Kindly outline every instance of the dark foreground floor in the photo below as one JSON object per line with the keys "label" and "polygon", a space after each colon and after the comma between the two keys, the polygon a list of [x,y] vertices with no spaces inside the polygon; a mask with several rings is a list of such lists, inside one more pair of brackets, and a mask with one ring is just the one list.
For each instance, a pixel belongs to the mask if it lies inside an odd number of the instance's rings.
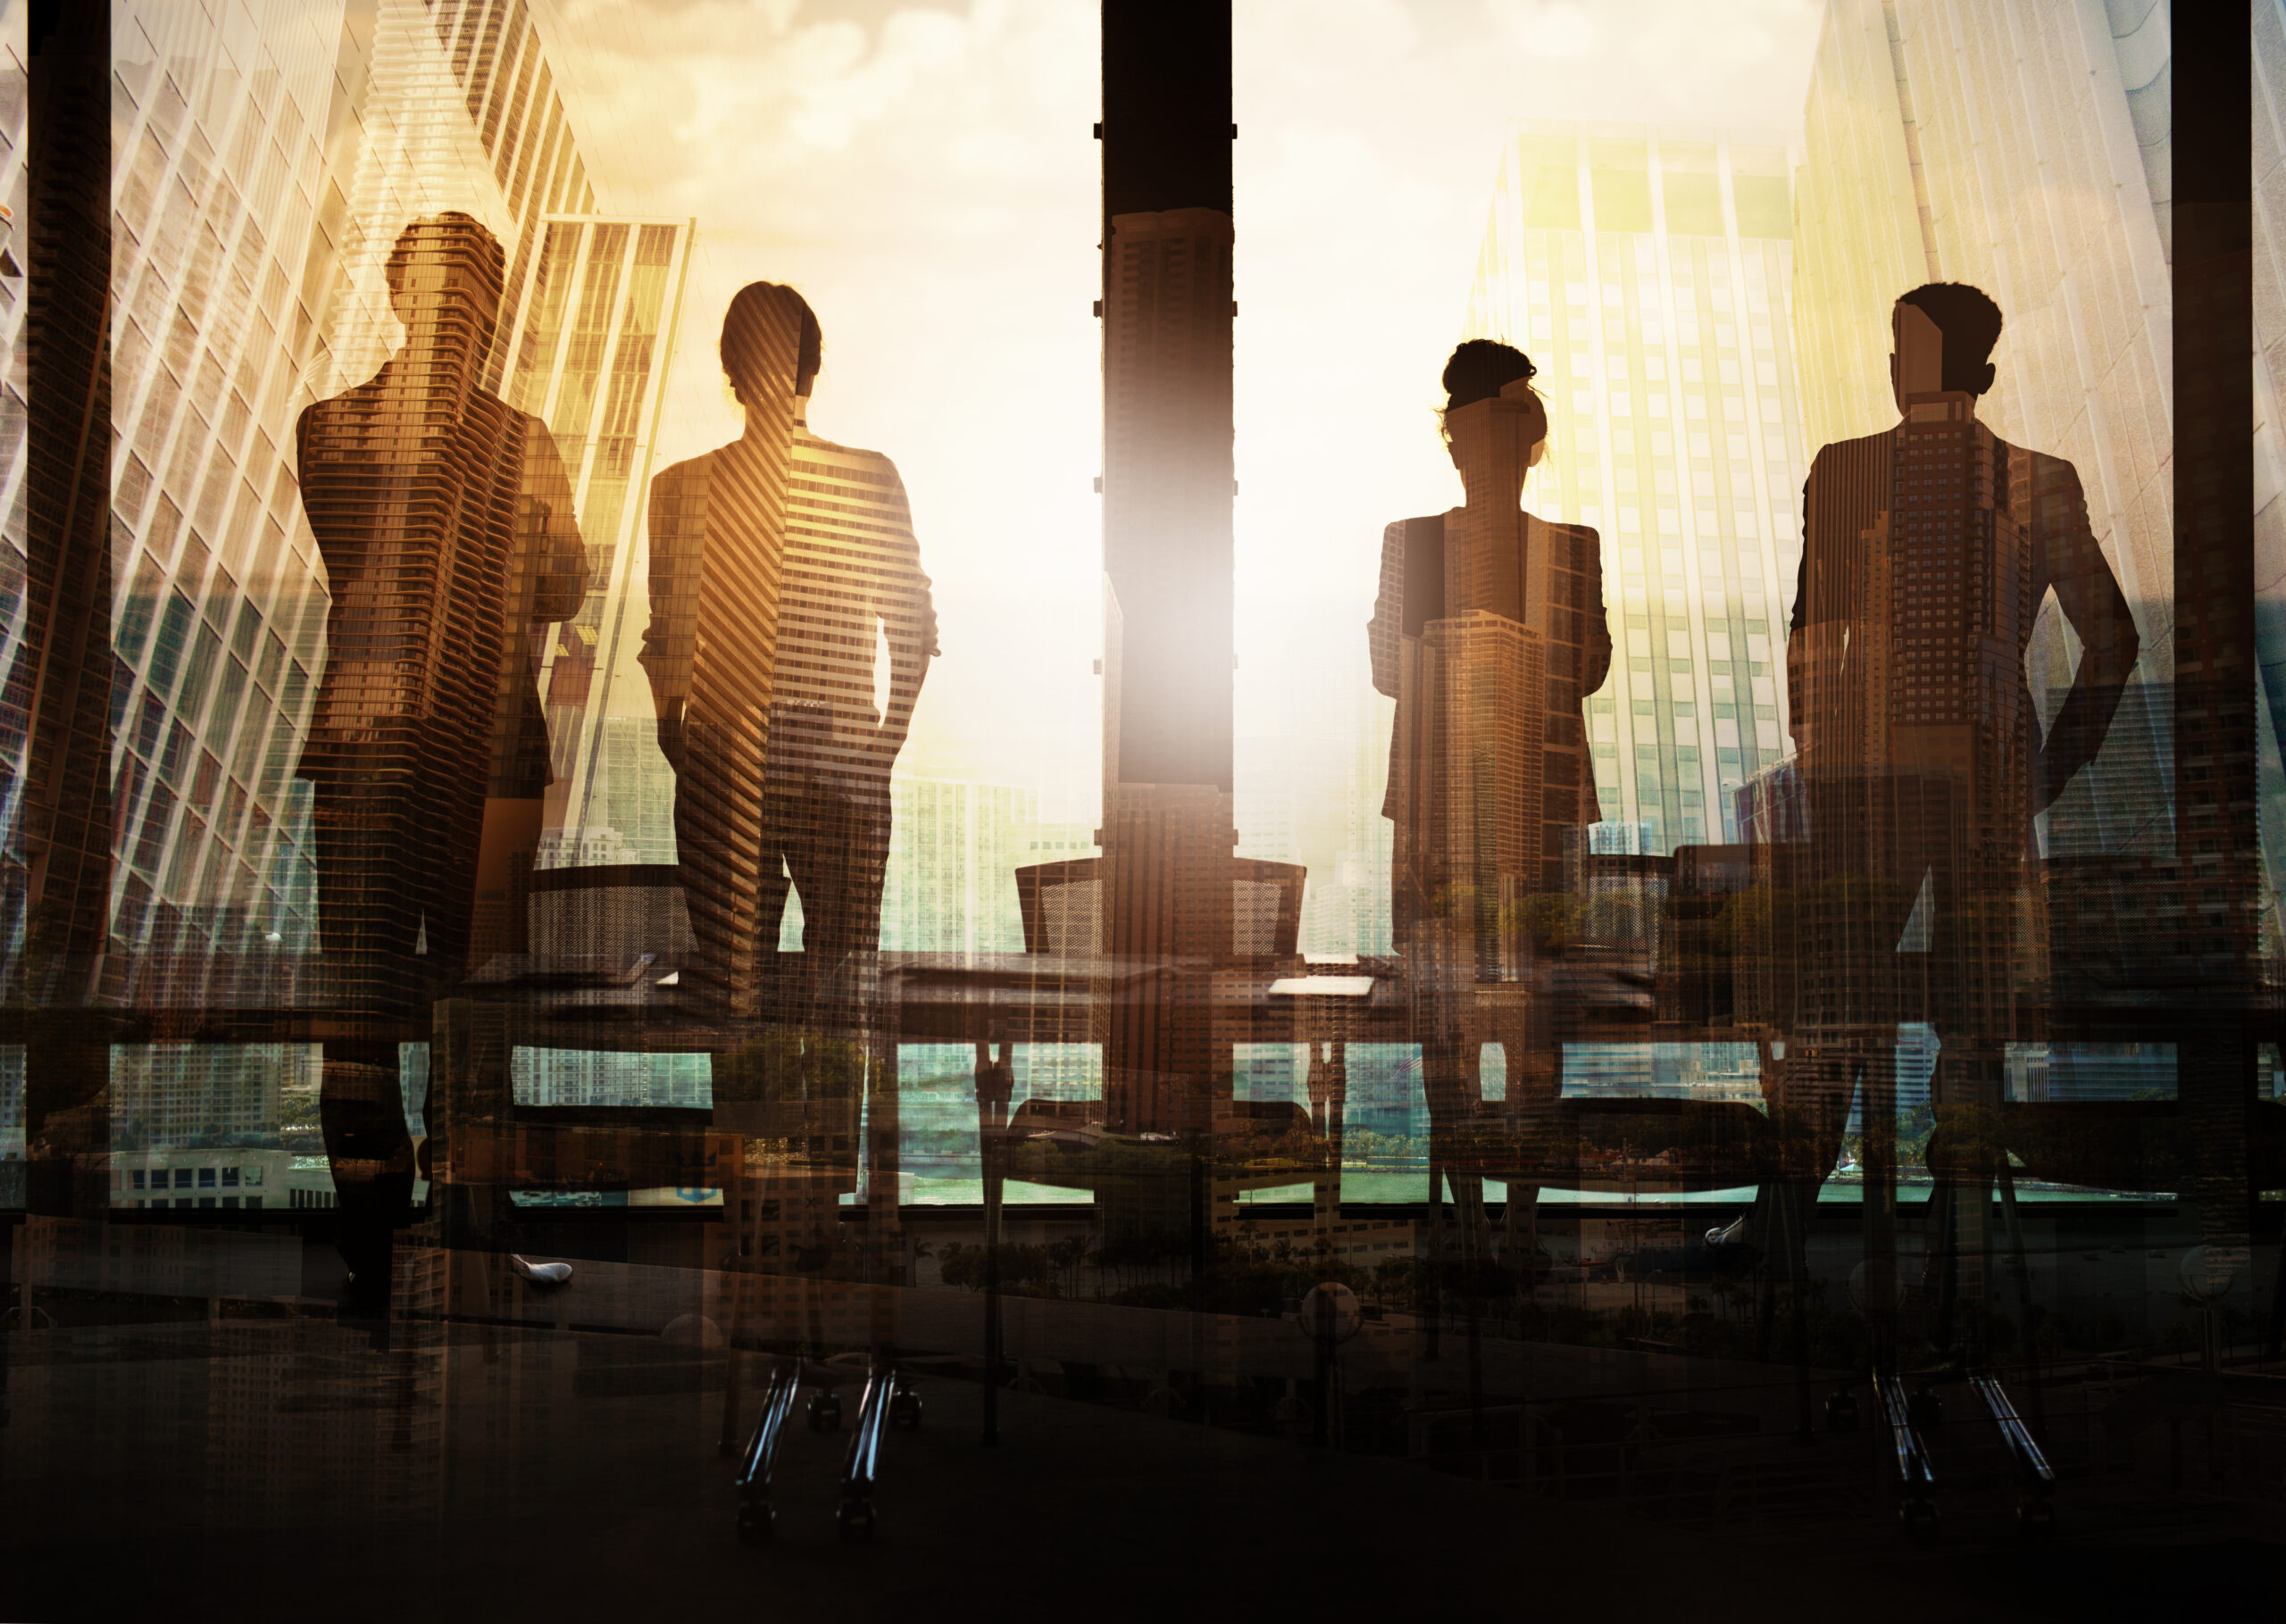
{"label": "dark foreground floor", "polygon": [[[113,1346],[114,1358],[13,1368],[0,1611],[7,1620],[643,1620],[679,1617],[844,1620],[1213,1620],[1564,1616],[1593,1619],[2232,1620],[2282,1616],[2286,1544],[2240,1503],[2075,1492],[2053,1544],[2020,1546],[2000,1516],[1958,1518],[1934,1547],[1906,1546],[1881,1517],[1707,1535],[1378,1459],[1312,1453],[1279,1441],[1031,1395],[1004,1395],[1001,1445],[980,1445],[980,1386],[924,1378],[925,1426],[887,1440],[878,1538],[862,1546],[838,1538],[832,1516],[846,1435],[793,1430],[781,1458],[779,1539],[760,1550],[735,1539],[719,1386],[630,1377],[580,1336],[507,1348],[461,1346],[411,1365],[396,1388],[348,1359],[348,1382],[313,1378],[308,1338],[292,1368],[245,1349],[167,1359],[165,1344]],[[174,1458],[197,1433],[197,1470]]]}

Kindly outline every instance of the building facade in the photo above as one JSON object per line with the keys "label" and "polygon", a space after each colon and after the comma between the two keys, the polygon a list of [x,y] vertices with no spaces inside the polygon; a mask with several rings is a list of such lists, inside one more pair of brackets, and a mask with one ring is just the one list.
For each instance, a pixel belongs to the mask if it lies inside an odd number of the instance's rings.
{"label": "building facade", "polygon": [[1785,751],[1785,698],[1777,654],[1798,545],[1799,492],[1806,464],[1790,306],[1793,252],[1787,160],[1782,138],[1703,130],[1530,121],[1505,150],[1463,335],[1506,341],[1533,357],[1550,425],[1548,449],[1524,496],[1535,515],[1599,531],[1614,654],[1610,679],[1587,706],[1598,796],[1604,818],[1650,825],[1656,850],[1732,838],[1731,792]]}
{"label": "building facade", "polygon": [[[295,778],[325,655],[326,582],[296,483],[289,433],[303,408],[367,378],[396,343],[381,266],[407,221],[452,208],[480,220],[508,251],[507,296],[484,381],[528,393],[529,301],[547,291],[557,243],[587,229],[562,218],[595,205],[535,25],[521,0],[313,6],[240,0],[224,8],[128,5],[114,21],[118,85],[113,353],[114,503],[117,561],[113,949],[104,987],[113,999],[202,1002],[214,955],[311,951],[316,915],[306,789]],[[646,280],[678,285],[688,227],[597,226],[636,261],[628,296],[602,305],[630,334],[604,360],[615,391],[652,404],[672,299],[650,294],[652,330],[638,332]],[[615,449],[582,424],[582,494],[600,510]],[[615,510],[587,538],[600,552],[624,529]],[[641,410],[619,408],[619,441],[633,444]]]}
{"label": "building facade", "polygon": [[[546,420],[572,476],[596,589],[552,647],[534,650],[555,732],[557,843],[584,852],[617,820],[652,837],[664,768],[646,732],[638,750],[607,726],[616,642],[627,613],[634,527],[691,242],[691,222],[602,221],[533,16],[521,0],[234,0],[214,6],[123,4],[112,15],[111,516],[113,554],[110,929],[99,993],[106,1002],[147,1005],[258,1002],[292,991],[265,970],[315,952],[319,910],[308,782],[298,778],[327,653],[328,583],[296,478],[293,426],[307,406],[363,382],[401,342],[383,271],[407,222],[450,210],[473,216],[505,250],[505,296],[480,381]],[[122,1047],[110,1063],[113,1134],[150,1140],[146,1158],[202,1157],[196,1178],[220,1145],[283,1155],[295,1124],[248,1125],[237,1099],[274,1056],[224,1045],[196,1088],[154,1051]],[[24,437],[13,435],[0,465],[0,828],[11,867],[22,862],[29,662],[24,606]],[[0,412],[21,417],[21,265],[0,254],[0,337],[10,338]],[[18,93],[0,146],[0,197],[21,221],[26,102]],[[22,1052],[0,1056],[0,1160],[21,1151]],[[1,923],[11,971],[24,965],[21,897],[12,888]]]}
{"label": "building facade", "polygon": [[506,400],[546,421],[572,482],[588,557],[588,595],[577,618],[560,625],[540,661],[554,759],[538,862],[545,867],[669,861],[659,846],[672,850],[672,772],[655,743],[649,687],[636,662],[642,631],[638,538],[668,359],[672,351],[694,232],[692,221],[642,221],[563,215],[542,221],[538,254],[513,331],[504,337]]}
{"label": "building facade", "polygon": [[[2090,528],[2134,614],[2140,648],[2137,676],[2101,754],[2040,821],[2048,853],[2060,855],[2058,836],[2104,840],[2100,852],[2172,852],[2172,704],[2136,690],[2173,678],[2169,94],[2167,7],[2129,0],[2106,7],[1996,8],[1950,2],[1905,8],[1874,0],[1838,0],[1828,7],[1811,78],[1798,171],[1793,300],[1805,429],[1813,448],[1891,426],[1890,307],[1899,295],[1927,281],[1968,282],[1984,290],[2004,312],[1994,387],[1977,401],[1977,418],[2005,441],[2069,461],[2085,489]],[[2080,650],[2053,612],[2038,624],[2028,662],[2040,702],[2068,690]],[[2133,800],[2115,809],[2088,804],[2106,794]]]}

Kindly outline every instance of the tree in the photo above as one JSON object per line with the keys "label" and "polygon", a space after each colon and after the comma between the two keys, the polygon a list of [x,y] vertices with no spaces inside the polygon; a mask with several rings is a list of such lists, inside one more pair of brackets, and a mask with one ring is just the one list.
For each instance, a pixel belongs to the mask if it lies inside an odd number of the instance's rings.
{"label": "tree", "polygon": [[947,1241],[939,1258],[940,1279],[947,1286],[973,1289],[981,1285],[983,1277],[984,1248],[969,1247],[957,1241]]}

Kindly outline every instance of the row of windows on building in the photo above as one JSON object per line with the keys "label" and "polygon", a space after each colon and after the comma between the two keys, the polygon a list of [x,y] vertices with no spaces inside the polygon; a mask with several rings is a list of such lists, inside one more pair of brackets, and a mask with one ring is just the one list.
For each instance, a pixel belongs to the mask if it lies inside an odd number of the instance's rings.
{"label": "row of windows on building", "polygon": [[[160,695],[206,747],[196,803],[207,808],[246,695],[226,815],[212,829],[186,812],[177,830],[175,788],[152,780],[146,748],[136,776],[151,786],[147,805],[136,807],[141,783],[125,785],[122,855],[121,933],[139,938],[150,893],[251,902],[281,854],[273,843],[308,687],[300,660],[278,700],[271,660],[257,687],[244,682],[254,654],[243,647],[227,682],[210,653],[235,606],[241,636],[260,621],[289,628],[297,651],[313,639],[322,601],[311,559],[284,546],[296,524],[296,486],[277,449],[304,377],[323,374],[327,341],[311,311],[328,303],[323,268],[338,267],[346,206],[284,72],[203,71],[203,55],[150,51],[177,66],[154,74],[154,62],[121,61],[116,101],[127,121],[114,295],[123,312],[118,370],[130,449],[119,495],[123,525],[146,544],[137,595],[151,603],[171,575],[179,615],[145,647],[152,615],[125,615],[120,652],[130,669],[147,662],[146,695]],[[470,106],[506,186],[515,152],[513,212],[524,213],[528,172],[547,179],[547,202],[592,204],[537,40],[520,8],[513,21],[479,3],[434,18],[441,41],[457,46],[454,72],[471,76]],[[187,611],[213,569],[204,637],[176,680],[192,623]],[[139,523],[171,437],[176,443],[167,487],[147,527]],[[271,884],[261,912],[267,923],[294,904],[287,890]],[[304,262],[297,300],[288,264]],[[213,718],[201,721],[211,691],[220,689]],[[533,150],[553,156],[532,171]]]}
{"label": "row of windows on building", "polygon": [[[121,331],[116,363],[128,454],[115,502],[125,532],[144,544],[115,643],[128,669],[145,668],[139,757],[122,776],[121,854],[142,873],[120,899],[125,933],[138,937],[151,887],[183,896],[203,887],[250,900],[269,848],[297,728],[293,698],[279,713],[274,696],[287,643],[272,629],[260,682],[247,682],[263,623],[288,632],[296,648],[313,639],[321,602],[305,559],[287,557],[296,504],[295,483],[278,450],[301,379],[296,352],[321,344],[310,307],[321,290],[293,274],[326,187],[322,151],[280,72],[196,71],[197,58],[174,54],[172,72],[123,60],[117,88],[129,158],[115,227]],[[214,816],[222,762],[232,762],[230,793],[211,834],[219,850],[202,878],[209,827],[188,814],[174,830],[178,790]],[[170,710],[176,719],[163,760],[156,737]],[[225,654],[220,628],[237,620],[233,649]],[[195,730],[204,750],[194,753],[179,736]],[[274,771],[258,771],[267,741]],[[204,600],[204,625],[189,604]]]}
{"label": "row of windows on building", "polygon": [[261,1167],[193,1167],[122,1170],[113,1173],[114,1187],[134,1191],[234,1189],[263,1183],[264,1174]]}

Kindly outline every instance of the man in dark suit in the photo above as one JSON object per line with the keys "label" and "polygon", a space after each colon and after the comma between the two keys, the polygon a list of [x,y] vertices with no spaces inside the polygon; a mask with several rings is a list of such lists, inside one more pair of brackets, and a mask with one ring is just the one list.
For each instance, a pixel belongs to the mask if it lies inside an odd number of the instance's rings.
{"label": "man in dark suit", "polygon": [[[849,1014],[864,957],[879,945],[881,895],[890,828],[889,777],[937,645],[935,615],[900,475],[886,455],[824,441],[808,429],[805,407],[822,364],[822,332],[807,302],[790,287],[755,282],[736,296],[722,329],[721,361],[747,418],[739,440],[668,469],[653,481],[650,509],[652,612],[642,662],[654,687],[663,749],[677,770],[676,829],[684,888],[700,951],[692,981],[702,997],[749,1011],[773,957],[790,888],[799,890],[804,928],[798,1002],[821,1017]],[[885,705],[875,704],[876,650],[885,642],[890,670]]]}
{"label": "man in dark suit", "polygon": [[[2002,312],[1979,289],[1937,283],[1905,294],[1893,309],[1892,384],[1900,417],[1896,426],[1819,451],[1804,489],[1804,546],[1788,651],[1790,716],[1811,822],[1796,952],[1794,1026],[1828,1121],[1810,1138],[1828,1153],[1861,1079],[1869,1135],[1887,1122],[1896,1022],[1920,1020],[1934,1025],[1941,1049],[1931,1095],[1940,1114],[1964,1123],[2002,1100],[2006,1045],[2025,1029],[2019,947],[2039,937],[2033,820],[2099,749],[2140,649],[2133,617],[2090,528],[2078,476],[2066,461],[2007,444],[1977,419],[1977,401],[1992,387]],[[2039,612],[2051,590],[2084,648],[2071,693],[2043,737],[2026,678],[2025,655]],[[1971,1148],[1961,1134],[1962,1177],[1985,1178],[1997,1148]]]}
{"label": "man in dark suit", "polygon": [[425,1039],[421,1002],[465,970],[487,799],[531,802],[549,782],[549,746],[531,659],[531,633],[578,612],[587,574],[569,480],[545,423],[511,408],[480,382],[502,299],[504,261],[498,242],[473,218],[451,212],[414,221],[399,237],[386,267],[393,309],[407,331],[405,344],[366,384],[307,409],[296,426],[297,468],[304,504],[327,569],[328,658],[299,773],[313,786],[321,950],[334,995],[334,1026],[326,1037],[321,1116],[355,1294],[372,1307],[387,1301],[390,1233],[408,1205],[414,1168],[398,1081],[399,1044]]}
{"label": "man in dark suit", "polygon": [[720,342],[721,363],[745,415],[744,432],[731,444],[671,466],[651,482],[648,512],[651,614],[640,658],[653,690],[661,750],[676,772],[674,814],[681,882],[698,950],[682,981],[706,1005],[748,1016],[756,1011],[763,953],[776,948],[775,918],[765,941],[759,904],[766,884],[779,883],[782,855],[763,849],[763,780],[777,677],[781,602],[786,587],[787,514],[798,394],[815,372],[819,342],[814,318],[794,289],[759,282],[739,292],[725,317]]}

